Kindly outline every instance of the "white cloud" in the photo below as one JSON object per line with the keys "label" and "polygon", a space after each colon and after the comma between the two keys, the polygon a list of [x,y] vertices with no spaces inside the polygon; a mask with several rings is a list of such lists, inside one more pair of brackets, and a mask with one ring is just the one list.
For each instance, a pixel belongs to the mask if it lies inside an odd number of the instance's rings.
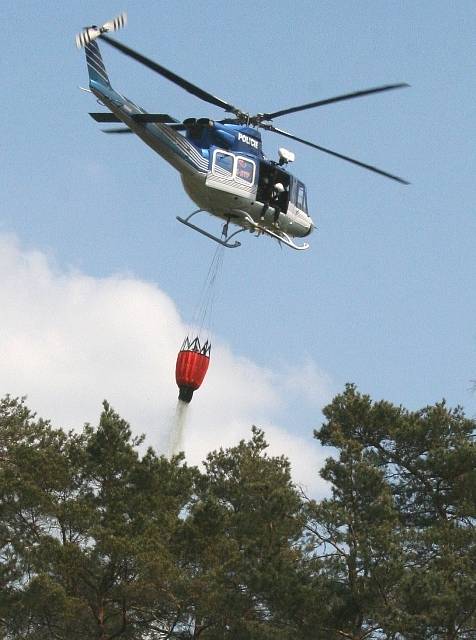
{"label": "white cloud", "polygon": [[[177,390],[174,379],[175,359],[186,329],[172,300],[154,285],[130,277],[118,275],[106,278],[92,278],[76,271],[62,272],[41,252],[23,250],[12,236],[0,235],[0,395],[28,395],[28,405],[40,415],[65,428],[79,427],[85,422],[97,423],[102,400],[106,398],[137,432],[147,434],[147,443],[163,451],[167,448],[177,400]],[[204,385],[188,408],[183,443],[187,458],[192,463],[199,463],[211,449],[229,446],[249,437],[252,423],[264,427],[272,455],[286,454],[291,460],[295,480],[303,484],[315,495],[324,491],[324,484],[317,474],[324,457],[316,442],[289,432],[276,424],[280,411],[288,409],[292,400],[298,398],[310,404],[329,398],[329,380],[310,359],[298,368],[284,364],[281,372],[268,370],[232,353],[226,345],[215,340],[210,369]]]}
{"label": "white cloud", "polygon": [[332,396],[331,387],[331,380],[328,374],[318,368],[315,362],[308,355],[303,362],[298,365],[283,364],[282,369],[282,373],[281,378],[283,386],[288,392],[294,394],[312,406],[320,407],[329,402]]}

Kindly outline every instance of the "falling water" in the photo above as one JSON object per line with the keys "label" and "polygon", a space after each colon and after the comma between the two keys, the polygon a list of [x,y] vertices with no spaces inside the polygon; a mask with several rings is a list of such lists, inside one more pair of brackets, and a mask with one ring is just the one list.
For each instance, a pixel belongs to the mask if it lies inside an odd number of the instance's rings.
{"label": "falling water", "polygon": [[178,454],[183,448],[183,436],[187,417],[188,403],[178,400],[174,417],[173,418],[170,436],[169,452],[171,456]]}

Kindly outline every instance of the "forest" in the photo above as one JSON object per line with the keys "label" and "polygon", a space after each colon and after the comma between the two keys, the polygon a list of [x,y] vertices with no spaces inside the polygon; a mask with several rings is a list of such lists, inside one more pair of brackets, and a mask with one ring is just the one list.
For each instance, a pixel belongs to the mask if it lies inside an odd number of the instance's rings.
{"label": "forest", "polygon": [[323,423],[309,437],[309,446],[323,446],[328,455],[323,468],[314,470],[328,483],[327,497],[316,500],[293,482],[288,458],[269,455],[264,431],[250,425],[249,440],[209,453],[202,467],[188,466],[182,453],[169,459],[155,451],[105,402],[97,425],[86,424],[81,431],[66,431],[37,416],[24,399],[7,396],[0,401],[0,637],[4,640],[114,640],[198,639],[203,640],[449,640],[476,639],[476,471],[475,420],[441,402],[414,412],[386,401],[375,401],[350,384],[323,409]]}

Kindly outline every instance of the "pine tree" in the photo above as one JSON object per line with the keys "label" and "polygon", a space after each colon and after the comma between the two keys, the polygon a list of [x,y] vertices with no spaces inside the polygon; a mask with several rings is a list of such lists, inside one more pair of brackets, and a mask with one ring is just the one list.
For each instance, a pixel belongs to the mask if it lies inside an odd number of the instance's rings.
{"label": "pine tree", "polygon": [[[308,504],[307,545],[312,558],[310,565],[314,573],[315,587],[306,627],[309,637],[357,640],[381,637],[385,620],[395,611],[398,587],[403,571],[401,550],[398,535],[398,515],[391,489],[382,470],[377,463],[373,450],[368,448],[359,436],[373,424],[371,398],[357,394],[353,386],[348,386],[343,394],[337,397],[323,411],[327,421],[314,435],[324,445],[334,447],[338,453],[338,459],[329,457],[320,475],[331,484],[332,496],[317,503],[312,501]],[[394,412],[390,408],[386,419],[393,420]]]}
{"label": "pine tree", "polygon": [[449,640],[476,638],[476,501],[476,464],[475,421],[465,417],[464,412],[459,408],[452,410],[443,402],[416,412],[401,412],[400,419],[392,424],[386,437],[375,443],[381,461],[394,476],[394,490],[402,524],[402,535],[406,556],[406,573],[401,589],[401,606],[406,612],[406,635],[408,639]]}
{"label": "pine tree", "polygon": [[352,384],[323,411],[327,421],[315,435],[323,444],[335,447],[339,453],[339,460],[329,459],[321,474],[332,484],[332,498],[310,506],[311,519],[309,541],[314,543],[315,573],[318,577],[316,593],[330,603],[328,625],[336,638],[395,638],[399,640],[468,640],[476,637],[476,451],[474,439],[475,422],[465,417],[461,409],[449,410],[444,402],[413,413],[384,401],[373,403],[368,396],[360,394]]}
{"label": "pine tree", "polygon": [[4,455],[2,469],[5,479],[1,503],[4,526],[13,542],[2,540],[4,550],[11,550],[18,562],[2,603],[6,637],[36,640],[52,637],[67,640],[127,638],[159,637],[170,630],[177,614],[174,587],[178,570],[170,542],[176,534],[182,512],[190,498],[194,472],[181,464],[180,457],[170,462],[150,450],[141,458],[137,452],[142,439],[132,437],[130,427],[106,403],[97,430],[87,424],[82,434],[77,435],[53,429],[43,421],[33,422],[32,417],[21,403],[4,410],[1,426]]}
{"label": "pine tree", "polygon": [[267,444],[261,431],[254,428],[251,440],[225,450],[215,451],[208,456],[205,464],[206,470],[197,488],[197,495],[184,528],[189,545],[187,564],[193,597],[190,604],[190,638],[204,637],[208,640],[227,638],[239,640],[295,637],[289,605],[295,600],[292,590],[296,580],[300,552],[297,545],[302,529],[301,500],[291,480],[289,462],[283,457],[269,457],[266,452]]}

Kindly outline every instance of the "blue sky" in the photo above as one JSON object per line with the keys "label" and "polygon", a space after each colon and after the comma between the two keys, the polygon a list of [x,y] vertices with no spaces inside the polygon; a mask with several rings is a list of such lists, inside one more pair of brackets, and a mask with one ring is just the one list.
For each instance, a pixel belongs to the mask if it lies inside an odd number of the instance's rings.
{"label": "blue sky", "polygon": [[[194,209],[174,171],[132,136],[107,137],[87,114],[99,109],[91,96],[77,89],[88,84],[83,52],[75,50],[74,35],[86,24],[105,22],[125,9],[130,22],[118,38],[210,92],[252,112],[269,111],[377,85],[405,81],[411,88],[346,102],[283,117],[275,124],[297,135],[405,177],[413,184],[406,187],[272,134],[263,134],[265,152],[272,158],[283,144],[297,153],[292,172],[307,184],[310,209],[318,230],[310,237],[311,249],[303,253],[282,249],[270,240],[244,236],[241,249],[226,252],[214,322],[219,343],[238,360],[291,381],[277,409],[247,414],[246,419],[278,422],[290,432],[307,438],[320,421],[319,405],[351,380],[370,395],[415,409],[445,397],[451,405],[461,404],[471,416],[476,411],[476,395],[469,390],[476,373],[474,114],[475,11],[473,2],[214,2],[194,4],[182,2],[28,2],[23,0],[4,7],[1,27],[3,104],[1,233],[4,250],[16,264],[34,251],[46,257],[50,282],[62,282],[76,272],[101,283],[121,274],[165,294],[175,307],[179,324],[189,321],[216,246],[176,222],[175,218]],[[180,117],[222,117],[221,113],[103,45],[103,55],[113,86],[147,109]],[[40,392],[11,383],[5,370],[0,391],[27,394],[41,406]],[[16,301],[14,285],[4,294],[5,306]],[[309,385],[311,380],[323,382],[311,402]],[[233,361],[227,375],[229,385],[234,386]],[[92,364],[91,377],[103,380]],[[3,268],[17,272],[7,259]]]}

